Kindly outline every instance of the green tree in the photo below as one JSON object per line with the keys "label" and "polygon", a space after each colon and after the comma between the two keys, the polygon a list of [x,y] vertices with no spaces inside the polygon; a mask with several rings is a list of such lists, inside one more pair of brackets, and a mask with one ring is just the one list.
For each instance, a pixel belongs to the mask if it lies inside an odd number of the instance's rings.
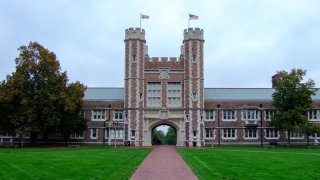
{"label": "green tree", "polygon": [[315,94],[315,89],[313,89],[314,85],[315,85],[314,81],[310,79],[304,82],[303,81],[307,71],[300,69],[292,69],[290,73],[283,71],[278,72],[279,76],[275,82],[276,88],[273,94],[273,106],[277,109],[273,116],[270,125],[280,130],[286,130],[288,133],[288,145],[290,145],[290,132],[302,132],[306,133],[308,128],[312,128],[313,124],[309,123],[307,115],[309,110],[313,108],[313,104],[311,96]]}
{"label": "green tree", "polygon": [[159,145],[164,144],[164,138],[165,136],[163,132],[164,131],[158,130],[156,128],[153,130],[152,139],[152,144],[155,145]]}
{"label": "green tree", "polygon": [[[7,76],[6,80],[1,84],[0,93],[1,109],[0,112],[6,111],[4,109],[9,109],[6,114],[1,113],[0,121],[13,131],[18,133],[22,139],[24,134],[30,134],[31,142],[35,143],[39,134],[41,133],[45,139],[51,133],[59,133],[65,136],[72,131],[82,130],[86,121],[82,118],[80,112],[81,110],[85,87],[79,82],[68,84],[67,72],[60,72],[60,65],[55,54],[36,42],[30,42],[29,46],[22,46],[18,49],[20,53],[19,57],[15,59],[16,65],[16,71]],[[7,98],[1,98],[4,94]],[[69,127],[71,131],[65,131]],[[8,129],[2,128],[7,131]]]}
{"label": "green tree", "polygon": [[175,129],[174,129],[171,127],[169,127],[165,137],[165,144],[170,145],[176,145],[176,139],[177,141],[176,133]]}

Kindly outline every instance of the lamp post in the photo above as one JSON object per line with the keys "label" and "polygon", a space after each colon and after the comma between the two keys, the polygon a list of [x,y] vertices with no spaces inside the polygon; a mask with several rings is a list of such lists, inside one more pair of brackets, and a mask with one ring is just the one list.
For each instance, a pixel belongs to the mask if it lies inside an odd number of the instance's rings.
{"label": "lamp post", "polygon": [[263,129],[262,126],[263,128],[263,124],[262,117],[263,119],[262,113],[262,109],[263,105],[261,104],[259,105],[260,109],[260,134],[261,146],[263,146]]}
{"label": "lamp post", "polygon": [[211,146],[213,149],[214,137],[214,122],[212,122],[212,130],[211,134],[212,138],[212,142]]}
{"label": "lamp post", "polygon": [[105,136],[106,126],[107,120],[105,121],[104,122],[103,127],[104,125],[103,132],[103,146],[105,146]]}
{"label": "lamp post", "polygon": [[217,124],[218,132],[218,144],[220,147],[220,127],[219,123],[220,119],[220,104],[217,105],[218,110],[217,108],[218,112]]}
{"label": "lamp post", "polygon": [[116,143],[117,145],[117,127],[119,123],[118,120],[114,120],[113,122],[115,127],[115,134],[114,132],[115,139],[114,148],[116,149],[117,148]]}
{"label": "lamp post", "polygon": [[[110,113],[111,105],[109,103],[108,108],[108,120],[110,123]],[[109,136],[110,136],[110,132],[109,131]],[[105,136],[104,137],[105,139]],[[110,138],[110,137],[109,137],[109,138]]]}

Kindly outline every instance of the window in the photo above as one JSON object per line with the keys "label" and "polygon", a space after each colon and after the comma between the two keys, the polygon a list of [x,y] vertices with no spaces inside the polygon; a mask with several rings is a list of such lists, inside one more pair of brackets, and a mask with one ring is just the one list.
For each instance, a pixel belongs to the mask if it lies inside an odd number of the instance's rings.
{"label": "window", "polygon": [[182,86],[181,88],[181,83],[168,83],[168,87],[167,85],[168,91],[168,96],[167,94],[168,98],[167,102],[168,106],[174,107],[172,106],[177,107],[177,106],[180,107],[182,105],[181,100],[181,92]]}
{"label": "window", "polygon": [[131,61],[135,63],[137,60],[137,59],[136,55],[132,55]]}
{"label": "window", "polygon": [[131,130],[131,137],[133,137],[134,139],[135,135],[135,130]]}
{"label": "window", "polygon": [[257,139],[258,138],[257,134],[258,130],[257,128],[247,128],[243,131],[245,131],[244,136],[245,139]]}
{"label": "window", "polygon": [[205,120],[208,121],[213,121],[215,118],[215,111],[211,110],[206,110],[205,113]]}
{"label": "window", "polygon": [[211,128],[206,128],[205,131],[206,132],[205,137],[208,138],[212,138],[210,139],[214,138],[214,130]]}
{"label": "window", "polygon": [[105,129],[105,138],[108,139],[109,137],[109,130],[111,129]]}
{"label": "window", "polygon": [[185,115],[186,121],[189,121],[190,119],[190,115],[188,114]]}
{"label": "window", "polygon": [[223,129],[223,138],[226,139],[236,139],[236,129],[234,128],[226,128],[228,129]]}
{"label": "window", "polygon": [[274,129],[265,129],[265,138],[268,139],[279,139],[279,131]]}
{"label": "window", "polygon": [[267,110],[269,109],[265,110],[265,119],[266,121],[270,121],[272,117],[274,112],[271,110]]}
{"label": "window", "polygon": [[83,139],[84,137],[84,133],[79,133],[81,134],[75,133],[74,133],[70,135],[70,139]]}
{"label": "window", "polygon": [[147,106],[152,107],[160,107],[161,105],[161,83],[148,83],[147,86],[147,94],[148,92],[147,97],[148,97],[147,102]]}
{"label": "window", "polygon": [[310,135],[310,139],[312,139],[316,140],[320,139],[320,138],[319,134],[315,133]]}
{"label": "window", "polygon": [[0,134],[0,138],[14,138],[19,136],[15,133],[3,133],[5,134]]}
{"label": "window", "polygon": [[194,140],[197,139],[197,130],[193,130],[193,138]]}
{"label": "window", "polygon": [[242,119],[245,120],[257,120],[259,116],[258,117],[259,113],[258,110],[254,109],[245,109],[247,110],[242,110]]}
{"label": "window", "polygon": [[49,134],[49,138],[52,139],[61,139],[62,137],[61,133],[57,132],[52,132],[54,133]]}
{"label": "window", "polygon": [[116,138],[119,139],[117,138],[122,139],[124,136],[124,130],[122,129],[110,129],[110,138]]}
{"label": "window", "polygon": [[98,137],[98,129],[96,128],[92,128],[91,131],[91,136],[90,134],[91,139],[97,139]]}
{"label": "window", "polygon": [[223,115],[222,120],[226,121],[231,120],[236,120],[235,117],[235,110],[223,110],[222,113]]}
{"label": "window", "polygon": [[319,112],[319,110],[310,110],[308,113],[308,119],[311,121],[320,121]]}
{"label": "window", "polygon": [[191,58],[192,62],[196,62],[197,60],[197,56],[196,55],[192,55],[192,60]]}
{"label": "window", "polygon": [[[304,137],[302,133],[298,133],[292,132],[290,134],[290,139],[303,139]],[[287,140],[288,138],[288,131],[287,133]]]}
{"label": "window", "polygon": [[197,101],[197,93],[192,93],[192,96],[191,97],[193,101]]}
{"label": "window", "polygon": [[105,119],[105,115],[106,111],[104,110],[92,110],[92,120],[100,121],[98,120],[102,121],[100,120],[104,121]]}
{"label": "window", "polygon": [[83,110],[80,111],[80,116],[84,118],[85,118],[85,111]]}
{"label": "window", "polygon": [[123,119],[123,111],[121,110],[117,110],[115,111],[114,112],[114,121],[122,121]]}

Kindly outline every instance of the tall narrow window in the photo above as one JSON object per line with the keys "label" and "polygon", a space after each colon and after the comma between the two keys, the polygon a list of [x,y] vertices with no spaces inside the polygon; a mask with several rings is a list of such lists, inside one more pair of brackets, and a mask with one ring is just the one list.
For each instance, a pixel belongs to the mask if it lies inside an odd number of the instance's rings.
{"label": "tall narrow window", "polygon": [[197,94],[198,93],[193,93],[192,92],[191,97],[193,101],[197,101],[197,97],[198,99]]}
{"label": "tall narrow window", "polygon": [[131,130],[131,137],[135,138],[135,130]]}
{"label": "tall narrow window", "polygon": [[147,106],[150,107],[160,107],[161,105],[161,83],[148,83],[147,86]]}
{"label": "tall narrow window", "polygon": [[196,55],[192,55],[192,62],[196,62],[197,60],[197,56]]}
{"label": "tall narrow window", "polygon": [[136,55],[132,55],[131,61],[135,63],[137,60],[137,59]]}
{"label": "tall narrow window", "polygon": [[273,115],[273,111],[269,109],[266,109],[265,112],[265,119],[266,121],[270,121]]}
{"label": "tall narrow window", "polygon": [[167,105],[170,107],[180,107],[182,105],[181,100],[181,92],[182,86],[181,88],[181,83],[168,83],[167,90],[167,92],[168,90],[167,95],[168,93],[167,98],[168,96],[167,101]]}
{"label": "tall narrow window", "polygon": [[92,128],[91,131],[91,137],[90,135],[91,139],[97,139],[98,137],[98,129],[96,128]]}
{"label": "tall narrow window", "polygon": [[193,137],[195,138],[197,135],[197,130],[193,130]]}

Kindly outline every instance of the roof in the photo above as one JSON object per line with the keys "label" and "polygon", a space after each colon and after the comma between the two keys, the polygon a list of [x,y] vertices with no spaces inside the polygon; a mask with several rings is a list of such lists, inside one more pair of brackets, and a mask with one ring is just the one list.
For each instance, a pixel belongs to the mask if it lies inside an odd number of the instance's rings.
{"label": "roof", "polygon": [[88,100],[86,101],[93,100],[106,100],[117,101],[119,100],[123,101],[124,99],[124,88],[104,88],[106,87],[101,88],[93,87],[95,88],[89,87],[88,87],[85,92],[84,100]]}
{"label": "roof", "polygon": [[205,88],[204,92],[204,96],[205,100],[255,100],[268,101],[272,101],[272,94],[275,90],[271,88]]}
{"label": "roof", "polygon": [[[271,88],[204,88],[204,100],[229,101],[245,100],[250,101],[272,101],[272,95],[275,90]],[[124,88],[89,88],[85,92],[84,100],[103,100],[120,101],[124,101]],[[320,100],[320,89],[317,90],[315,96],[312,96],[313,100]]]}

